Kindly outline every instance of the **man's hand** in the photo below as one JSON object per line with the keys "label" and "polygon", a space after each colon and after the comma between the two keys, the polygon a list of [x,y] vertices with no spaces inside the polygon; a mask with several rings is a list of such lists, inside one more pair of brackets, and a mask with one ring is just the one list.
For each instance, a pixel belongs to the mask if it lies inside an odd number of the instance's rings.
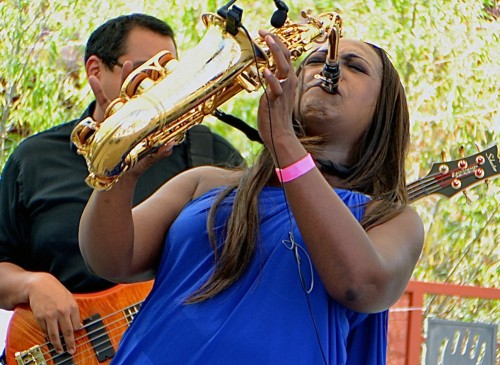
{"label": "man's hand", "polygon": [[38,272],[33,274],[30,280],[28,292],[30,307],[40,327],[49,339],[57,353],[63,353],[63,345],[61,342],[60,333],[63,337],[67,352],[73,354],[76,350],[75,339],[74,332],[82,328],[78,306],[74,297],[57,279],[50,274]]}
{"label": "man's hand", "polygon": [[[95,96],[97,103],[102,110],[105,111],[109,105],[117,96],[114,97],[106,96],[101,86],[99,79],[96,76],[92,75],[88,77],[89,84]],[[122,86],[125,80],[133,70],[134,66],[132,61],[124,61],[122,69],[121,82]]]}

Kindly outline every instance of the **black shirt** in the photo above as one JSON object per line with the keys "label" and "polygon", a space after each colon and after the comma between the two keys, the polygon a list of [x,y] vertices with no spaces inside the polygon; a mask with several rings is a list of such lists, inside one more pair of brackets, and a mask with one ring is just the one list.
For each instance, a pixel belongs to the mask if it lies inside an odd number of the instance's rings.
{"label": "black shirt", "polygon": [[[12,154],[4,167],[0,181],[0,262],[11,262],[29,271],[38,271],[49,272],[59,279],[68,290],[75,293],[95,292],[109,288],[114,284],[93,275],[87,269],[80,252],[77,238],[80,217],[92,190],[85,182],[88,172],[85,160],[70,142],[70,134],[78,122],[92,113],[94,102],[79,119],[55,127],[30,137],[23,141]],[[175,147],[172,155],[155,164],[140,177],[135,191],[134,205],[146,198],[168,179],[192,166],[191,150],[203,151],[207,146],[201,145],[207,141],[211,145],[212,155],[203,160],[218,165],[238,166],[243,162],[241,155],[223,138],[208,131],[209,141],[205,135],[207,126],[194,126],[188,132],[185,141]],[[192,147],[194,133],[201,133],[205,136],[201,141],[197,138]]]}

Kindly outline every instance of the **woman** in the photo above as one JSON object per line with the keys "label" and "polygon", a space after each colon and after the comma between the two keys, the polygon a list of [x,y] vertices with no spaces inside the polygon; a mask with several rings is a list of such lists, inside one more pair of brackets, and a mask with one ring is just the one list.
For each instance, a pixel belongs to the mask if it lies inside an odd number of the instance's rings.
{"label": "woman", "polygon": [[[127,173],[110,191],[94,192],[82,218],[80,229],[81,250],[88,264],[96,273],[114,281],[127,282],[155,278],[155,284],[133,325],[123,339],[113,365],[141,359],[141,364],[373,364],[385,364],[388,307],[397,300],[405,288],[421,252],[424,234],[420,217],[406,204],[404,159],[409,141],[409,118],[404,92],[397,73],[382,50],[366,43],[341,38],[339,49],[341,73],[338,91],[333,94],[326,93],[314,75],[321,73],[327,50],[320,49],[310,55],[296,76],[287,50],[279,40],[263,32],[277,66],[275,74],[264,70],[267,90],[261,99],[258,112],[258,129],[265,146],[255,165],[245,171],[232,171],[211,167],[196,168],[180,175],[163,186],[152,197],[131,211],[131,198],[138,175],[152,161],[142,160],[141,165]],[[161,154],[168,155],[171,146],[166,146]]]}

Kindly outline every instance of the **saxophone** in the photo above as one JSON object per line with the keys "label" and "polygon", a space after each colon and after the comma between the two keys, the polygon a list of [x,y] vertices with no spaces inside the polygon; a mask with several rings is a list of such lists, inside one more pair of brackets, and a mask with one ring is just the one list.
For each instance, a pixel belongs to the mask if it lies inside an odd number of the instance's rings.
{"label": "saxophone", "polygon": [[[168,51],[160,52],[130,74],[123,84],[119,96],[108,106],[103,122],[97,123],[90,117],[81,121],[72,132],[71,139],[77,148],[78,153],[84,156],[89,172],[86,183],[95,190],[108,190],[129,169],[141,159],[153,152],[160,146],[170,141],[181,142],[189,128],[202,122],[205,116],[213,113],[216,108],[243,90],[250,92],[258,90],[262,84],[262,70],[267,66],[272,72],[275,68],[268,46],[261,37],[252,40],[240,27],[237,32],[227,32],[225,19],[219,15],[208,13],[201,16],[207,30],[199,44],[187,54],[182,62],[176,61]],[[315,43],[324,43],[333,29],[338,32],[342,24],[340,16],[332,11],[315,17],[301,11],[302,21],[294,24],[288,19],[282,28],[273,28],[270,32],[277,35],[290,50],[292,61],[313,47]]]}

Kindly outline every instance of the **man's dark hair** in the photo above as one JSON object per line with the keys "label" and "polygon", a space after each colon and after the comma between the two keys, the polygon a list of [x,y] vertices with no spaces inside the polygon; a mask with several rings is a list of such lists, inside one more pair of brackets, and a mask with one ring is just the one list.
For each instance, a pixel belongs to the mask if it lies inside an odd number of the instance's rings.
{"label": "man's dark hair", "polygon": [[84,61],[86,63],[90,56],[95,55],[99,57],[107,67],[111,67],[117,64],[118,58],[124,54],[127,37],[133,28],[140,27],[162,35],[172,38],[175,46],[177,48],[175,41],[173,29],[168,24],[161,20],[152,16],[138,13],[120,16],[113,19],[109,20],[97,28],[91,35],[88,40],[86,47]]}

